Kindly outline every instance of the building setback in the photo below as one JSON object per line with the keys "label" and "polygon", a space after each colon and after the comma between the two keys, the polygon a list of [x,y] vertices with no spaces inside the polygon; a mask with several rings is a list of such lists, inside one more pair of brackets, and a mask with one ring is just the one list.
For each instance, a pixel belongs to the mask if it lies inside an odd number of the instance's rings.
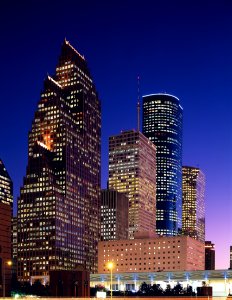
{"label": "building setback", "polygon": [[110,137],[109,142],[109,188],[126,194],[129,200],[129,238],[133,238],[136,231],[145,232],[155,232],[156,200],[156,152],[155,147],[152,142],[148,139],[139,131],[132,130],[123,132],[119,135]]}
{"label": "building setback", "polygon": [[182,234],[190,236],[201,241],[201,242],[205,242],[205,203],[204,199],[205,187],[205,176],[199,168],[184,166],[182,169]]}
{"label": "building setback", "polygon": [[113,240],[128,239],[128,218],[129,202],[127,197],[124,193],[120,193],[116,191],[107,189],[101,191],[101,240],[104,241],[109,240]]}
{"label": "building setback", "polygon": [[156,234],[172,236],[178,234],[178,230],[181,226],[181,222],[182,174],[182,116],[183,110],[177,97],[167,94],[153,94],[149,95],[143,96],[143,126],[142,133],[156,145],[156,218]]}
{"label": "building setback", "polygon": [[204,270],[205,264],[204,244],[196,240],[186,236],[178,236],[174,237],[164,237],[146,238],[130,240],[99,242],[98,263],[98,273],[102,274],[109,273],[108,264],[109,262],[113,262],[114,266],[114,273],[133,272],[141,273],[142,272],[168,271],[195,270]]}
{"label": "building setback", "polygon": [[100,237],[100,154],[101,114],[100,103],[85,58],[65,40],[62,46],[56,71],[55,76],[45,78],[44,85],[29,135],[28,162],[26,172],[18,201],[18,279],[22,281],[29,280],[31,276],[44,277],[48,276],[50,270],[71,270],[80,265],[92,272],[97,271],[97,243]]}
{"label": "building setback", "polygon": [[1,280],[0,295],[1,297],[10,296],[11,274],[12,261],[11,260],[12,256],[11,243],[11,222],[13,210],[13,184],[11,179],[4,165],[2,160],[0,158],[0,264]]}
{"label": "building setback", "polygon": [[210,241],[205,241],[205,270],[215,270],[215,247],[214,247],[215,245]]}

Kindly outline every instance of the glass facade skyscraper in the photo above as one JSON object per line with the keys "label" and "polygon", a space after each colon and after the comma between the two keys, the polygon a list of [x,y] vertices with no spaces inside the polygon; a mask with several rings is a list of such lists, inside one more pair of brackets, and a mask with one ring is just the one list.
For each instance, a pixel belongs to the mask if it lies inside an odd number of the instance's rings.
{"label": "glass facade skyscraper", "polygon": [[149,95],[143,96],[143,134],[151,140],[156,146],[156,201],[156,230],[157,234],[172,236],[178,234],[178,229],[180,226],[181,221],[182,173],[182,126],[183,110],[177,97],[167,94],[153,94]]}
{"label": "glass facade skyscraper", "polygon": [[100,237],[100,149],[101,127],[101,113],[100,102],[85,59],[66,39],[62,46],[55,76],[46,78],[44,85],[29,135],[28,163],[18,202],[18,277],[20,281],[28,280],[32,276],[47,277],[50,270],[69,270],[76,269],[79,265],[93,272],[97,270],[97,243]]}
{"label": "glass facade skyscraper", "polygon": [[199,240],[204,243],[205,241],[205,202],[204,198],[205,188],[205,177],[203,173],[200,169],[195,167],[183,166],[182,171],[182,234],[187,235]]}

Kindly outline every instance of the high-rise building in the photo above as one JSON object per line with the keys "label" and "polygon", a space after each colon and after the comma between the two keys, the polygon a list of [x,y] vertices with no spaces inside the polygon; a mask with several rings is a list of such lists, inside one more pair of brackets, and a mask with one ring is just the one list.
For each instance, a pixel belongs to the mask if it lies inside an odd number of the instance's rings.
{"label": "high-rise building", "polygon": [[17,262],[18,250],[17,252],[18,247],[18,243],[17,238],[18,234],[17,229],[17,216],[12,218],[12,226],[11,230],[12,236],[12,269],[12,274],[17,277]]}
{"label": "high-rise building", "polygon": [[12,209],[13,211],[13,184],[11,179],[4,165],[2,160],[0,158],[0,203],[3,203],[9,205]]}
{"label": "high-rise building", "polygon": [[210,241],[205,241],[205,270],[215,270],[215,247],[214,247],[215,245]]}
{"label": "high-rise building", "polygon": [[143,96],[143,134],[153,142],[156,146],[156,219],[156,233],[162,235],[176,235],[181,225],[181,220],[182,174],[182,116],[183,110],[177,97],[167,94],[153,94],[149,95]]}
{"label": "high-rise building", "polygon": [[128,216],[129,204],[128,197],[123,193],[114,190],[106,189],[101,191],[101,241],[128,239]]}
{"label": "high-rise building", "polygon": [[13,184],[11,179],[1,159],[0,160],[0,270],[1,274],[0,281],[0,297],[10,296],[11,271],[12,264],[11,237],[11,222],[13,210]]}
{"label": "high-rise building", "polygon": [[204,199],[205,187],[205,176],[199,168],[184,166],[182,169],[182,234],[187,235],[199,240],[204,243],[205,241],[205,203]]}
{"label": "high-rise building", "polygon": [[156,152],[154,144],[139,131],[132,130],[123,132],[119,135],[110,137],[109,144],[109,188],[126,194],[129,200],[129,238],[133,238],[135,232],[149,231],[154,232],[155,228],[156,196]]}
{"label": "high-rise building", "polygon": [[47,278],[50,270],[70,270],[75,269],[80,265],[92,272],[97,271],[97,244],[100,237],[100,150],[101,124],[101,112],[100,103],[85,58],[65,40],[62,46],[55,76],[46,78],[44,85],[29,135],[28,165],[18,201],[18,277],[20,281],[25,281],[34,276]]}

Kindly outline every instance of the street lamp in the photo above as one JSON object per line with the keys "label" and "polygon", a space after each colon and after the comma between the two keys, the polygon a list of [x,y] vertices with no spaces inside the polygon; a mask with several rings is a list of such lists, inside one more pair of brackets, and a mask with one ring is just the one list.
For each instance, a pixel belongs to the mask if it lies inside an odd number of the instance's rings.
{"label": "street lamp", "polygon": [[113,262],[109,262],[108,265],[107,264],[109,271],[110,269],[111,279],[111,300],[112,298],[112,271],[114,266]]}
{"label": "street lamp", "polygon": [[9,260],[7,261],[3,259],[2,260],[2,271],[3,287],[3,297],[5,297],[5,267],[7,266],[11,267],[9,266],[12,266],[12,261]]}

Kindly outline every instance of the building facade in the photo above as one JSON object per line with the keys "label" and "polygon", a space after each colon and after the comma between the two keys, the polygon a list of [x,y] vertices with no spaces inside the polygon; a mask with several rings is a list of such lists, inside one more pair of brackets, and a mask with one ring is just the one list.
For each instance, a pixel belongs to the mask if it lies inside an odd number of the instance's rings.
{"label": "building facade", "polygon": [[50,270],[71,270],[83,265],[86,270],[93,272],[97,270],[97,243],[100,237],[100,148],[101,126],[101,112],[100,103],[85,58],[65,40],[62,46],[54,77],[47,76],[44,85],[29,135],[28,163],[18,202],[18,277],[20,281],[29,280],[31,276],[48,276]]}
{"label": "building facade", "polygon": [[205,241],[205,270],[215,270],[215,247],[214,247],[215,245],[210,241]]}
{"label": "building facade", "polygon": [[[178,284],[182,285],[185,289],[191,285],[193,291],[196,292],[198,287],[202,287],[202,284],[205,283],[206,287],[212,287],[213,295],[215,297],[228,297],[228,295],[231,295],[232,285],[232,270],[214,270],[180,271],[142,272],[143,273],[135,272],[131,272],[115,273],[113,268],[112,279],[112,284],[113,290],[120,291],[138,291],[141,284],[145,282],[150,285],[157,284],[164,290],[169,286],[172,288]],[[105,286],[104,287],[109,290],[111,289],[111,272],[101,274],[91,274],[90,277],[91,283],[91,287],[95,287],[97,285]],[[197,299],[206,299],[206,297],[201,297],[197,296]],[[182,299],[187,299],[186,297]]]}
{"label": "building facade", "polygon": [[10,296],[11,272],[12,265],[11,234],[11,222],[13,210],[13,184],[11,179],[4,165],[2,160],[0,158],[0,268],[1,276],[0,287],[0,297]]}
{"label": "building facade", "polygon": [[151,95],[143,96],[143,134],[153,142],[156,146],[156,163],[157,167],[156,178],[156,230],[157,234],[172,236],[178,234],[178,230],[181,226],[181,220],[182,174],[182,118],[183,110],[177,97],[166,94],[153,94]]}
{"label": "building facade", "polygon": [[205,176],[199,168],[184,166],[182,169],[182,233],[197,239],[205,243],[205,202],[204,198],[205,190]]}
{"label": "building facade", "polygon": [[17,264],[18,250],[17,252],[18,246],[18,239],[17,222],[17,216],[16,216],[12,218],[12,222],[11,226],[12,226],[11,230],[12,238],[12,271],[12,275],[17,278]]}
{"label": "building facade", "polygon": [[179,271],[183,270],[187,271],[196,270],[204,270],[205,264],[204,244],[196,240],[186,236],[177,236],[173,237],[162,237],[115,241],[99,242],[98,263],[98,273],[102,274],[109,273],[108,263],[112,262],[114,266],[114,273],[132,272],[136,272],[140,273],[144,272],[167,271]]}
{"label": "building facade", "polygon": [[126,194],[129,200],[129,238],[133,238],[136,231],[149,231],[154,232],[155,228],[156,202],[156,153],[155,146],[139,131],[132,130],[123,132],[119,135],[110,137],[109,144],[109,188]]}
{"label": "building facade", "polygon": [[106,189],[101,191],[101,241],[128,239],[128,218],[129,204],[128,197],[123,193],[118,192],[113,190]]}

